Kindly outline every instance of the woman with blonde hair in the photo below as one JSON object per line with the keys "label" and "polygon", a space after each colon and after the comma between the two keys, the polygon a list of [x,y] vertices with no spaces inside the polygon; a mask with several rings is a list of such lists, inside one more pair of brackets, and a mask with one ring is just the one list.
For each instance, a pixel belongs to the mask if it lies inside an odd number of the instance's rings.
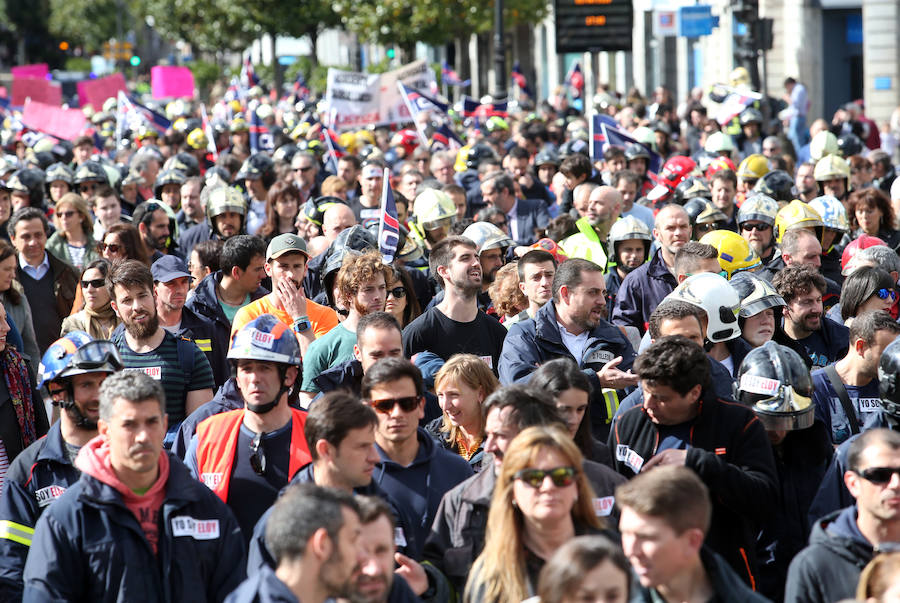
{"label": "woman with blonde hair", "polygon": [[514,438],[507,448],[493,494],[487,522],[484,549],[474,564],[465,589],[463,603],[518,603],[536,594],[539,574],[544,565],[563,544],[579,535],[603,533],[603,525],[596,515],[593,506],[594,493],[582,469],[583,457],[567,432],[559,426],[540,426],[526,428]]}
{"label": "woman with blonde hair", "polygon": [[442,411],[442,416],[431,421],[426,428],[438,441],[443,447],[458,454],[470,464],[474,471],[478,472],[482,465],[485,417],[482,405],[485,399],[499,387],[498,379],[482,359],[472,354],[456,354],[449,359],[435,375],[434,383],[439,405]]}
{"label": "woman with blonde hair", "polygon": [[47,241],[46,250],[61,260],[79,269],[84,265],[99,257],[95,242],[93,238],[93,223],[87,203],[81,196],[75,193],[67,193],[61,197],[56,204],[53,219],[56,231]]}
{"label": "woman with blonde hair", "polygon": [[96,339],[111,339],[112,334],[120,322],[119,318],[111,306],[110,295],[105,284],[105,280],[110,268],[110,262],[102,258],[93,261],[85,266],[80,279],[80,288],[81,296],[84,301],[84,307],[63,320],[60,333],[61,337],[70,332],[77,330],[86,332]]}

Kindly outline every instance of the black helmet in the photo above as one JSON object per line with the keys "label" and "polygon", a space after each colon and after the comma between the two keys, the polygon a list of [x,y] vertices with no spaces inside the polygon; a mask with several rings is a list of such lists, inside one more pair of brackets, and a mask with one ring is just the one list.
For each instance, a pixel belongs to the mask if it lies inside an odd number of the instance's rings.
{"label": "black helmet", "polygon": [[763,345],[750,351],[741,363],[734,388],[735,398],[752,409],[767,430],[798,430],[810,427],[815,419],[815,405],[812,401],[813,386],[809,371],[798,352],[769,340]]}
{"label": "black helmet", "polygon": [[42,208],[44,199],[44,172],[37,168],[24,168],[14,172],[7,182],[7,185],[11,192],[17,192],[27,194],[29,198],[29,206],[37,208]]}
{"label": "black helmet", "polygon": [[628,143],[625,147],[624,152],[626,161],[630,161],[634,159],[642,158],[648,161],[650,160],[650,154],[647,148],[643,145],[639,143]]}
{"label": "black helmet", "polygon": [[57,162],[49,166],[45,172],[45,180],[48,185],[52,182],[57,181],[63,181],[71,187],[74,185],[74,173],[69,166],[61,162]]}
{"label": "black helmet", "polygon": [[552,165],[556,167],[560,166],[560,161],[558,153],[552,149],[545,148],[538,152],[534,161],[534,167],[538,168],[544,165]]}
{"label": "black helmet", "polygon": [[298,151],[298,145],[291,143],[287,143],[277,148],[273,153],[272,158],[274,163],[283,163],[290,164],[294,156]]}
{"label": "black helmet", "polygon": [[185,152],[180,152],[166,160],[163,166],[163,170],[174,169],[179,171],[183,174],[185,178],[200,176],[199,162],[195,156]]}
{"label": "black helmet", "polygon": [[740,114],[739,118],[739,122],[741,126],[754,122],[762,124],[763,120],[763,116],[761,112],[757,109],[751,107],[746,109]]}
{"label": "black helmet", "polygon": [[274,169],[274,163],[270,157],[264,153],[256,153],[250,157],[244,162],[235,178],[236,181],[251,180],[261,179],[263,185],[266,189],[270,188],[275,181],[276,177]]}
{"label": "black helmet", "polygon": [[733,275],[729,282],[738,294],[741,300],[741,306],[738,318],[749,318],[767,309],[784,307],[786,303],[782,297],[769,282],[749,272],[741,272]]}
{"label": "black helmet", "polygon": [[681,181],[675,188],[673,202],[683,205],[692,199],[701,198],[711,200],[712,196],[711,192],[705,180],[698,177],[688,177]]}
{"label": "black helmet", "polygon": [[204,187],[214,186],[216,184],[220,184],[231,185],[231,173],[225,168],[221,166],[213,166],[208,169],[204,175]]}
{"label": "black helmet", "polygon": [[361,225],[355,225],[340,232],[334,241],[325,252],[326,256],[322,266],[320,277],[323,288],[327,296],[330,305],[335,306],[335,301],[333,297],[333,283],[338,271],[342,265],[344,258],[349,254],[356,254],[371,249],[377,249],[377,239]]}
{"label": "black helmet", "polygon": [[108,185],[109,182],[107,174],[103,167],[98,161],[92,160],[88,160],[78,167],[75,172],[74,181],[76,186],[86,182],[97,182]]}
{"label": "black helmet", "polygon": [[848,132],[843,134],[837,138],[837,141],[839,153],[842,157],[847,158],[854,155],[860,155],[864,150],[864,143],[856,134]]}
{"label": "black helmet", "polygon": [[42,170],[45,170],[57,161],[52,152],[48,151],[38,151],[40,152],[35,152],[31,158],[26,158],[26,162]]}
{"label": "black helmet", "polygon": [[[329,208],[338,204],[347,205],[346,201],[338,197],[332,196],[321,196],[315,199],[311,198],[306,201],[302,209],[304,216],[311,222],[321,227],[325,211]],[[375,224],[380,224],[376,220]]]}
{"label": "black helmet", "polygon": [[764,194],[780,202],[789,203],[793,198],[792,190],[793,180],[789,174],[783,170],[772,170],[767,173],[758,180],[754,186],[753,191]]}
{"label": "black helmet", "polygon": [[472,170],[477,170],[479,165],[483,160],[490,159],[497,160],[498,158],[493,149],[488,145],[484,143],[477,143],[469,151],[466,157],[466,168]]}
{"label": "black helmet", "polygon": [[900,419],[900,380],[898,376],[900,372],[900,339],[896,339],[883,350],[878,367],[879,389],[882,407],[887,414],[896,419]]}
{"label": "black helmet", "polygon": [[579,138],[575,138],[564,143],[560,146],[559,154],[562,159],[579,153],[586,156],[589,156],[589,150],[588,143]]}
{"label": "black helmet", "polygon": [[164,186],[170,184],[176,184],[180,187],[186,180],[185,175],[179,170],[172,168],[161,170],[154,185],[154,197],[157,199],[162,199],[161,195]]}
{"label": "black helmet", "polygon": [[718,223],[722,226],[727,223],[728,217],[720,210],[708,199],[698,197],[690,200],[683,206],[689,217],[690,224],[693,226],[699,223],[703,224],[714,223]]}

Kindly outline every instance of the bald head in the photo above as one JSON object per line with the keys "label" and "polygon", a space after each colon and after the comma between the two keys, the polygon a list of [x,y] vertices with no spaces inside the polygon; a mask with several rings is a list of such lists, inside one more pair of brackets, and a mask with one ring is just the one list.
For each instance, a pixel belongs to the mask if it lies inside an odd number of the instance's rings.
{"label": "bald head", "polygon": [[586,217],[588,206],[591,194],[595,189],[599,188],[597,184],[590,182],[585,182],[575,187],[573,191],[573,205],[580,217]]}
{"label": "bald head", "polygon": [[342,204],[335,204],[330,207],[324,212],[322,230],[325,238],[329,244],[334,241],[339,233],[344,230],[357,223],[354,212],[349,206]]}
{"label": "bald head", "polygon": [[624,200],[623,196],[616,188],[609,186],[598,186],[590,192],[586,217],[594,228],[607,233],[611,226],[619,217]]}

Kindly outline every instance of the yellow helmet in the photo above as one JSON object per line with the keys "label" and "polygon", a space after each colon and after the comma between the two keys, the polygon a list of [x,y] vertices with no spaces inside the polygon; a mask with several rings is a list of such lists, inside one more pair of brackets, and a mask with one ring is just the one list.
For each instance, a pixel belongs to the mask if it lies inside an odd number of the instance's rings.
{"label": "yellow helmet", "polygon": [[833,133],[827,130],[818,133],[812,138],[809,149],[811,160],[818,161],[828,155],[838,155],[839,149],[837,139]]}
{"label": "yellow helmet", "polygon": [[850,179],[850,167],[847,161],[843,158],[837,155],[827,155],[817,161],[814,171],[814,176],[815,180],[820,182],[830,180],[835,178]]}
{"label": "yellow helmet", "polygon": [[[413,218],[408,222],[412,228],[421,240],[423,244],[438,240],[449,233],[449,228],[456,218],[456,208],[451,198],[445,192],[432,188],[428,188],[418,195],[413,204]],[[431,231],[442,231],[437,233]]]}
{"label": "yellow helmet", "polygon": [[730,280],[733,275],[741,272],[754,271],[761,267],[762,263],[756,252],[750,247],[748,242],[741,235],[729,230],[717,230],[708,233],[701,238],[699,242],[715,247],[718,252],[719,265],[726,274],[726,278]]}
{"label": "yellow helmet", "polygon": [[357,150],[358,150],[357,139],[353,132],[347,131],[349,132],[344,132],[339,135],[338,140],[341,146],[345,148],[350,154],[356,154]]}
{"label": "yellow helmet", "polygon": [[308,121],[304,121],[297,124],[291,131],[289,135],[290,138],[295,141],[298,141],[305,138],[310,131],[311,125]]}
{"label": "yellow helmet", "polygon": [[376,141],[372,132],[368,130],[362,129],[356,132],[355,136],[357,144],[361,146],[370,145],[376,146]]}
{"label": "yellow helmet", "polygon": [[474,143],[461,147],[457,153],[456,159],[454,165],[454,171],[459,172],[464,172],[467,168],[467,163],[468,155]]}
{"label": "yellow helmet", "polygon": [[191,148],[196,150],[205,149],[208,145],[208,139],[202,128],[195,128],[187,135],[186,139],[187,145]]}
{"label": "yellow helmet", "polygon": [[774,232],[777,243],[781,243],[784,233],[788,230],[796,228],[813,228],[821,242],[824,231],[824,223],[820,215],[810,205],[799,200],[795,199],[784,207],[780,209],[775,219]]}
{"label": "yellow helmet", "polygon": [[731,71],[729,78],[731,85],[736,87],[739,86],[749,86],[751,79],[749,72],[745,67],[739,66]]}
{"label": "yellow helmet", "polygon": [[745,158],[738,166],[737,177],[744,180],[750,179],[757,180],[766,175],[769,171],[768,160],[764,155],[758,154],[752,154]]}

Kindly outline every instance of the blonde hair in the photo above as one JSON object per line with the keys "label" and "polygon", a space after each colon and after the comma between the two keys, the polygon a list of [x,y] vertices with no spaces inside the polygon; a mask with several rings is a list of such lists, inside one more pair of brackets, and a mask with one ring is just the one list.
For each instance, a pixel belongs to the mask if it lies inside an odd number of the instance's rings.
{"label": "blonde hair", "polygon": [[[484,418],[483,401],[500,386],[497,378],[484,361],[472,354],[455,354],[437,372],[434,379],[436,393],[440,388],[442,383],[451,382],[458,384],[462,383],[481,393],[482,397],[478,405],[479,411],[478,435],[483,435],[484,429]],[[447,433],[447,442],[455,442],[459,432],[459,428],[450,422],[448,415],[445,411],[442,416],[441,433]]]}
{"label": "blonde hair", "polygon": [[81,224],[84,235],[90,237],[93,231],[92,220],[89,208],[87,202],[78,194],[69,192],[63,195],[56,203],[55,207],[56,209],[53,216],[54,225],[61,236],[65,237],[61,224],[57,214],[61,206],[66,205],[71,205],[81,215]]}
{"label": "blonde hair", "polygon": [[575,483],[578,495],[571,510],[571,516],[574,523],[599,529],[603,526],[593,510],[594,493],[582,469],[583,457],[568,432],[558,425],[528,427],[513,439],[504,455],[503,464],[494,489],[489,512],[483,551],[476,560],[466,586],[466,600],[471,600],[471,593],[483,587],[483,600],[495,603],[519,603],[530,596],[527,582],[526,555],[523,535],[524,523],[522,513],[513,503],[515,475],[519,471],[530,467],[549,450],[559,453],[568,465],[576,469]]}
{"label": "blonde hair", "polygon": [[861,573],[856,592],[856,600],[865,601],[870,598],[881,601],[886,591],[896,580],[900,579],[900,552],[880,553],[868,563]]}

